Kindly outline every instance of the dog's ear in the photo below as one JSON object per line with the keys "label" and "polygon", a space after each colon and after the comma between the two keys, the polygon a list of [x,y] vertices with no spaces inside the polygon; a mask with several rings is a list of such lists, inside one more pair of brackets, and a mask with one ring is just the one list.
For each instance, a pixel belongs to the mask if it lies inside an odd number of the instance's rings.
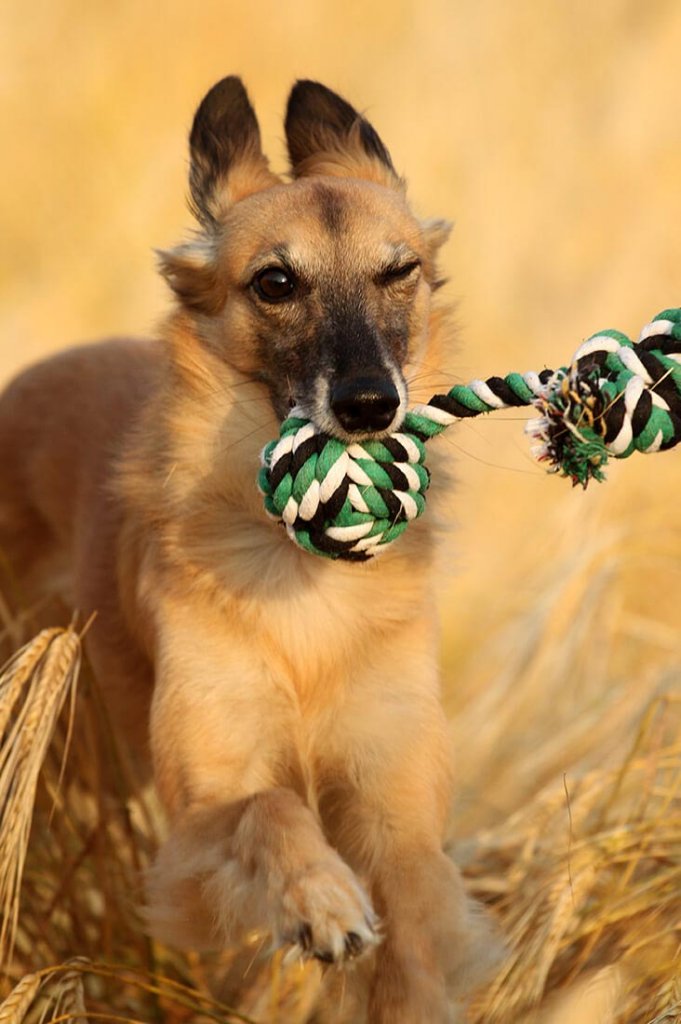
{"label": "dog's ear", "polygon": [[367,179],[391,187],[402,187],[402,183],[394,168],[389,152],[370,123],[349,104],[334,92],[317,82],[302,80],[295,84],[289,98],[285,123],[285,128],[293,176],[326,175]]}
{"label": "dog's ear", "polygon": [[267,160],[262,152],[259,128],[255,113],[240,78],[229,75],[214,85],[204,98],[196,111],[190,134],[190,164],[189,183],[192,210],[201,224],[210,229],[219,223],[220,215],[229,205],[248,195],[272,186],[280,180],[269,170]]}
{"label": "dog's ear", "polygon": [[430,282],[431,288],[436,289],[446,283],[446,279],[440,275],[438,267],[439,251],[451,234],[453,224],[447,220],[431,218],[421,221],[421,227],[426,245],[428,257],[425,264],[427,278]]}
{"label": "dog's ear", "polygon": [[225,298],[217,270],[217,249],[221,217],[232,204],[245,197],[279,183],[280,179],[269,170],[267,160],[262,151],[258,123],[244,86],[237,76],[229,76],[217,83],[207,94],[197,109],[190,134],[190,207],[203,229],[194,239],[169,250],[157,252],[160,271],[185,307],[208,315],[217,313],[224,303]]}

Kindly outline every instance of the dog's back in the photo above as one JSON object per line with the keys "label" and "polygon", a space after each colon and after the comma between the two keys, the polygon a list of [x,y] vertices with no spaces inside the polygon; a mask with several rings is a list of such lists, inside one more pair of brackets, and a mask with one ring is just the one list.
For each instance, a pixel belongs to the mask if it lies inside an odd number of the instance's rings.
{"label": "dog's back", "polygon": [[29,368],[10,383],[0,398],[0,464],[3,478],[0,493],[0,549],[9,569],[24,588],[30,583],[42,591],[50,585],[57,559],[71,570],[69,599],[77,603],[78,583],[73,574],[80,558],[88,559],[87,545],[83,543],[91,523],[96,519],[98,528],[118,515],[113,493],[104,483],[111,477],[111,466],[141,407],[156,386],[162,359],[161,344],[148,341],[117,339],[70,349]]}

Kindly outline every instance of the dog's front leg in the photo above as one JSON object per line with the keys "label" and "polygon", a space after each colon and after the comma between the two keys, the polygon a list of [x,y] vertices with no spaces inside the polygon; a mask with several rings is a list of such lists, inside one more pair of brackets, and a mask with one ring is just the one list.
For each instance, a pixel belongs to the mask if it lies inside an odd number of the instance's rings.
{"label": "dog's front leg", "polygon": [[361,805],[367,814],[361,830],[372,837],[373,851],[370,871],[373,898],[384,927],[385,939],[377,954],[377,965],[371,993],[369,1019],[372,1024],[444,1024],[455,1019],[451,1000],[462,961],[466,960],[470,938],[467,927],[466,899],[459,873],[442,848],[445,819],[444,799],[448,774],[444,749],[444,737],[434,709],[429,721],[411,719],[412,735],[409,747],[395,750],[394,763],[361,786]]}
{"label": "dog's front leg", "polygon": [[381,867],[376,873],[373,891],[375,902],[384,924],[385,940],[377,955],[376,970],[371,991],[369,1021],[373,1024],[451,1024],[458,1019],[455,1000],[468,986],[469,965],[472,959],[470,948],[476,928],[468,918],[466,900],[458,870],[441,849],[414,836],[410,842],[394,843],[391,852],[385,851]]}
{"label": "dog's front leg", "polygon": [[373,1024],[446,1024],[456,1019],[455,997],[467,984],[476,958],[485,959],[481,939],[485,924],[471,912],[458,870],[442,850],[450,799],[450,762],[447,724],[436,695],[437,686],[427,657],[420,660],[411,647],[395,663],[408,670],[410,664],[417,666],[413,678],[381,679],[380,670],[370,673],[356,690],[357,700],[348,706],[348,719],[343,732],[346,791],[333,793],[328,805],[330,831],[347,860],[370,879],[374,904],[381,919],[384,939],[376,954],[376,968],[371,989],[368,1020]]}
{"label": "dog's front leg", "polygon": [[236,940],[251,928],[271,931],[275,943],[296,943],[304,954],[335,962],[358,954],[376,941],[373,912],[369,899],[351,870],[327,843],[316,818],[297,793],[284,784],[293,728],[287,699],[267,673],[253,646],[218,634],[180,616],[162,639],[152,717],[152,744],[156,783],[170,819],[170,833],[149,876],[149,918],[154,934],[173,945],[212,949]]}

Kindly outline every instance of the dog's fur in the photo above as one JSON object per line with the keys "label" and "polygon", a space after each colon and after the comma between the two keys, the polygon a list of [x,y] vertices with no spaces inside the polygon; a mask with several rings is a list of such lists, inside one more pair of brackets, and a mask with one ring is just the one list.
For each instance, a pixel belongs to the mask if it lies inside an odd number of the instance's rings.
{"label": "dog's fur", "polygon": [[[377,373],[393,384],[400,398],[391,429],[402,421],[411,377],[442,365],[448,342],[447,320],[430,305],[438,281],[434,258],[449,229],[443,222],[419,222],[410,211],[387,151],[371,126],[338,96],[314,82],[299,82],[291,93],[286,122],[293,181],[276,178],[262,154],[256,118],[239,79],[227,78],[210,90],[197,112],[191,134],[190,198],[201,229],[191,241],[160,255],[162,270],[178,299],[159,342],[116,340],[68,351],[29,370],[10,385],[0,403],[0,544],[25,585],[44,586],[47,577],[59,580],[74,608],[98,615],[88,638],[90,658],[118,729],[142,759],[150,747],[155,781],[168,814],[170,830],[149,881],[149,914],[156,933],[171,943],[201,947],[225,944],[249,927],[268,928],[276,941],[336,963],[370,952],[375,957],[368,1020],[385,1024],[437,1024],[452,1019],[446,988],[480,955],[458,873],[442,849],[451,786],[447,726],[439,702],[433,591],[433,512],[378,558],[362,565],[325,561],[300,551],[265,514],[255,483],[259,452],[291,404],[300,404],[319,426],[348,440],[331,407],[334,383]],[[262,272],[275,267],[295,283],[292,296],[272,302],[258,290]],[[409,388],[409,400],[426,398],[436,382],[425,375],[426,386]],[[445,477],[436,466],[434,491]]]}

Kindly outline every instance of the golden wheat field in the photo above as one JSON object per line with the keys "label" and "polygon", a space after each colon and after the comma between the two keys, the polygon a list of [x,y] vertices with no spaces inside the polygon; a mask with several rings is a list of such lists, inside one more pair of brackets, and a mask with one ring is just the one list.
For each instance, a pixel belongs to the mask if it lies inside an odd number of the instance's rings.
{"label": "golden wheat field", "polygon": [[[255,104],[275,171],[284,169],[281,115],[294,78],[318,78],[367,112],[406,178],[418,213],[452,218],[457,224],[443,261],[459,327],[457,380],[564,364],[584,338],[606,326],[634,334],[658,311],[681,303],[681,5],[675,0],[573,0],[572,4],[521,0],[291,0],[287,5],[135,0],[22,4],[0,4],[0,102],[3,156],[0,165],[0,377],[61,346],[119,332],[152,333],[168,302],[151,250],[175,242],[191,225],[185,206],[186,134],[194,108],[206,88],[227,72],[242,74]],[[451,852],[463,866],[470,890],[491,908],[508,943],[496,976],[467,1009],[469,1024],[679,1024],[681,1008],[681,452],[642,456],[609,467],[608,482],[581,492],[533,463],[519,411],[459,425],[448,437],[459,485],[441,600],[444,694],[459,782],[451,826]],[[70,733],[74,675],[80,655],[76,633],[41,633],[0,680],[0,802],[3,806],[0,839],[0,956],[7,954],[16,924],[14,950],[0,985],[0,1021],[248,1022],[294,1024],[337,1019],[318,1006],[319,969],[261,960],[258,941],[212,960],[177,954],[148,940],[140,923],[141,877],[161,825],[152,794],[133,799],[86,665],[80,674],[81,701]],[[5,654],[31,638],[31,616],[9,618],[0,599],[0,625]]]}

